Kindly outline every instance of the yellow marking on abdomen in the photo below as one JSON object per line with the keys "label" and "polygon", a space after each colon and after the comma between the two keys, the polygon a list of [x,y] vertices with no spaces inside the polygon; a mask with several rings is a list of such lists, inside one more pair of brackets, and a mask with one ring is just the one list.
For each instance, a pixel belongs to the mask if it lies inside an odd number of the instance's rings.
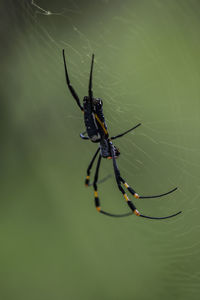
{"label": "yellow marking on abdomen", "polygon": [[95,117],[103,129],[106,135],[108,135],[108,131],[106,129],[104,124],[99,118],[97,114],[95,114]]}
{"label": "yellow marking on abdomen", "polygon": [[94,194],[97,199],[98,196],[98,192],[96,191],[94,191]]}

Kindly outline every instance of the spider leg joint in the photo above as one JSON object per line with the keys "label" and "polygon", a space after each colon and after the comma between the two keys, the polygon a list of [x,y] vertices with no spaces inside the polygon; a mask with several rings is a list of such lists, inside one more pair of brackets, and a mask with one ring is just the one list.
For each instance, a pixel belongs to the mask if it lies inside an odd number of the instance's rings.
{"label": "spider leg joint", "polygon": [[134,213],[136,216],[140,216],[140,214],[138,210],[136,209],[135,208]]}
{"label": "spider leg joint", "polygon": [[89,182],[90,176],[86,176],[85,183],[86,188],[89,184]]}

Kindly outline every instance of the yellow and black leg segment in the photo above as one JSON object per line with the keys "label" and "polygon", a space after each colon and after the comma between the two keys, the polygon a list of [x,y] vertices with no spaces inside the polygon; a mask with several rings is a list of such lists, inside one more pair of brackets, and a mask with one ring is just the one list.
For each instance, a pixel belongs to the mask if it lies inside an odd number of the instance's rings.
{"label": "yellow and black leg segment", "polygon": [[97,211],[105,215],[112,217],[126,217],[132,215],[132,212],[130,212],[122,214],[113,214],[105,211],[101,209],[99,197],[98,198],[97,184],[99,172],[100,165],[102,156],[101,155],[100,153],[99,158],[97,164],[95,175],[94,181],[93,184],[94,192],[94,196],[95,204]]}
{"label": "yellow and black leg segment", "polygon": [[101,210],[99,197],[98,199],[98,192],[96,191],[94,191],[95,203],[96,208],[99,213]]}
{"label": "yellow and black leg segment", "polygon": [[99,169],[101,161],[102,156],[101,155],[100,153],[98,160],[95,174],[93,185],[94,191],[94,195],[95,205],[98,212],[101,212],[100,201],[98,196],[97,185],[98,177],[99,173]]}
{"label": "yellow and black leg segment", "polygon": [[124,193],[124,197],[127,202],[128,205],[135,215],[140,216],[140,215],[139,211],[138,211],[133,203],[128,197],[126,193]]}
{"label": "yellow and black leg segment", "polygon": [[178,188],[175,188],[166,193],[154,196],[140,196],[126,183],[123,178],[121,178],[119,170],[114,156],[114,152],[111,144],[111,151],[112,155],[113,163],[114,170],[117,183],[119,189],[122,193],[128,205],[134,214],[143,218],[158,220],[166,219],[174,217],[181,213],[181,211],[178,212],[174,214],[162,217],[153,217],[144,215],[139,213],[132,201],[129,199],[127,195],[123,189],[121,185],[121,181],[123,183],[125,187],[129,190],[129,192],[135,196],[135,198],[142,198],[140,199],[149,198],[154,198],[161,197],[165,195],[169,194],[175,191]]}
{"label": "yellow and black leg segment", "polygon": [[127,182],[125,182],[125,180],[121,177],[120,176],[120,180],[123,184],[133,196],[137,199],[141,198],[139,196],[132,187],[129,186]]}
{"label": "yellow and black leg segment", "polygon": [[129,207],[135,215],[140,216],[140,215],[139,211],[138,211],[133,203],[128,197],[121,185],[121,181],[125,186],[125,187],[133,193],[133,195],[137,195],[138,196],[132,188],[130,188],[128,184],[121,178],[119,169],[118,168],[114,154],[114,151],[111,145],[111,155],[112,153],[113,164],[115,176],[117,183],[118,187],[126,201]]}
{"label": "yellow and black leg segment", "polygon": [[141,199],[156,198],[162,197],[171,193],[177,190],[177,188],[173,188],[173,189],[165,193],[156,195],[146,196],[139,196],[132,187],[129,186],[127,182],[125,182],[125,180],[121,177],[120,176],[120,180],[123,184],[133,196],[137,199]]}
{"label": "yellow and black leg segment", "polygon": [[89,186],[89,183],[90,177],[91,176],[87,175],[85,181],[85,186]]}
{"label": "yellow and black leg segment", "polygon": [[117,182],[119,190],[122,192],[123,196],[125,199],[129,207],[135,215],[140,216],[140,215],[139,211],[138,211],[133,203],[129,198],[127,194],[126,194],[124,190],[121,186],[120,180],[119,182]]}
{"label": "yellow and black leg segment", "polygon": [[90,176],[90,172],[94,162],[96,158],[98,153],[100,150],[100,148],[98,148],[93,157],[87,169],[87,175],[85,181],[85,186],[89,186]]}

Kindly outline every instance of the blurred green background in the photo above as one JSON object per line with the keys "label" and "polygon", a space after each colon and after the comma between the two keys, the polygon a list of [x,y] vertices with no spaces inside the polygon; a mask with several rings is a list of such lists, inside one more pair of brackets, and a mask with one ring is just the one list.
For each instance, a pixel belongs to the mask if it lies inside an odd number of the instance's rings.
{"label": "blurred green background", "polygon": [[[22,1],[1,0],[0,36],[1,42],[1,88],[0,115],[1,151],[0,170],[1,183],[0,234],[1,238],[0,257],[1,262],[0,289],[1,299],[51,300],[108,299],[155,299],[200,299],[200,244],[199,240],[200,178],[200,143],[199,139],[200,123],[199,112],[200,102],[200,2],[196,0],[140,0],[128,1],[100,0],[74,1],[60,0]],[[112,219],[97,213],[94,207],[93,190],[84,186],[84,181],[88,164],[97,146],[79,138],[79,133],[84,130],[83,118],[66,86],[61,51],[65,47],[71,81],[81,98],[87,94],[89,71],[92,53],[95,52],[94,85],[94,95],[103,99],[106,120],[110,134],[117,134],[142,121],[142,127],[115,142],[122,152],[118,162],[122,176],[142,195],[159,194],[176,186],[180,189],[175,193],[160,199],[134,200],[137,207],[144,215],[163,216],[182,210],[183,214],[175,218],[163,221],[152,221],[135,217]],[[128,208],[117,188],[112,169],[112,162],[103,160],[99,178],[112,175],[106,182],[98,186],[102,206],[105,210],[115,213],[127,212]]]}

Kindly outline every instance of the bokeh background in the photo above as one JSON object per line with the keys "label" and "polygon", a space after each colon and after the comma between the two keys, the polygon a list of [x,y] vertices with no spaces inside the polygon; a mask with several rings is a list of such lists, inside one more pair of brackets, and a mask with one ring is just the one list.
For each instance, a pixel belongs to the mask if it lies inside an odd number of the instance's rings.
{"label": "bokeh background", "polygon": [[[35,1],[11,0],[1,0],[0,21],[0,57],[1,71],[0,132],[1,136],[0,159],[0,206],[0,232],[1,239],[0,256],[1,272],[0,289],[1,299],[7,300],[96,299],[154,300],[161,299],[200,299],[200,245],[199,238],[200,224],[199,220],[200,198],[200,144],[199,140],[200,124],[199,112],[200,106],[200,2],[196,0],[136,0],[132,1],[96,0],[40,0]],[[134,200],[137,207],[144,215],[163,216],[182,210],[182,214],[175,218],[163,221],[151,221],[134,216],[122,219],[112,219],[97,213],[94,207],[93,190],[84,186],[84,181],[88,164],[97,146],[79,138],[79,133],[84,130],[83,117],[66,87],[61,50],[65,48],[71,81],[80,97],[87,95],[88,80],[92,52],[95,52],[94,85],[94,95],[103,99],[105,116],[110,133],[115,135],[142,121],[142,127],[115,142],[122,152],[118,162],[122,175],[139,194],[148,195],[166,192],[177,185],[178,192],[159,199]],[[107,181],[99,185],[99,190],[102,207],[106,210],[115,213],[127,212],[128,208],[116,186],[110,161],[103,161],[99,179],[110,176]]]}

